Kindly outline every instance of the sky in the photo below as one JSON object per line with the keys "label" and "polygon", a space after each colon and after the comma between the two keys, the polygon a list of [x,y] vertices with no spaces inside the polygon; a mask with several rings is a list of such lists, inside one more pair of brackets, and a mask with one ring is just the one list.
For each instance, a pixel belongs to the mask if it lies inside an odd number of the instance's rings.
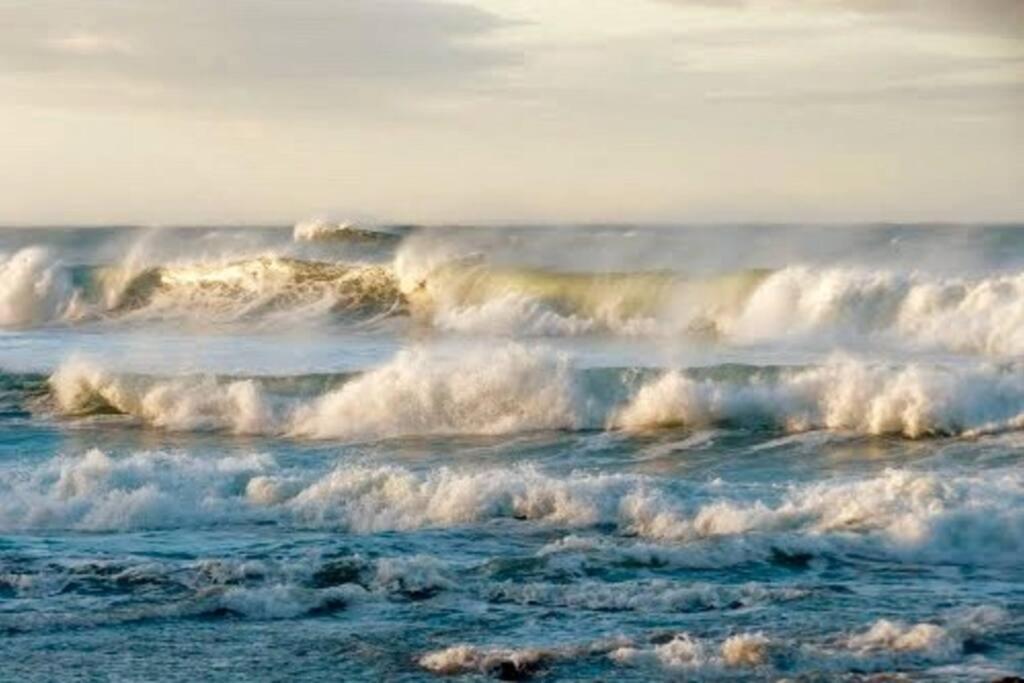
{"label": "sky", "polygon": [[0,224],[79,224],[288,223],[309,217],[425,223],[514,222],[729,222],[1024,221],[1024,0],[216,0],[0,0]]}

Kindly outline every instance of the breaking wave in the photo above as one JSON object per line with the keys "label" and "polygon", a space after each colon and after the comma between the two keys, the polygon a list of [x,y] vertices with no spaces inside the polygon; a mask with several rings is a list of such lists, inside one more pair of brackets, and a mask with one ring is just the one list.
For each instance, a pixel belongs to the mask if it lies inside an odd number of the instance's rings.
{"label": "breaking wave", "polygon": [[721,323],[720,327],[727,338],[743,341],[822,336],[832,342],[873,336],[891,344],[909,343],[920,347],[999,355],[1014,355],[1024,352],[1024,272],[980,278],[943,278],[859,269],[812,269],[805,267],[790,267],[776,272],[759,286],[745,302],[738,315]]}
{"label": "breaking wave", "polygon": [[[179,453],[141,452],[119,458],[94,449],[79,457],[54,458],[0,483],[0,528],[7,530],[67,528],[86,530],[187,528],[272,522],[303,527],[342,529],[356,533],[435,528],[457,528],[502,519],[566,529],[614,529],[618,535],[652,544],[646,553],[682,553],[711,565],[774,561],[780,552],[874,556],[896,560],[982,563],[995,566],[1016,562],[1024,548],[1024,478],[1013,468],[977,474],[941,475],[907,469],[892,469],[864,478],[789,485],[777,499],[747,500],[745,494],[703,485],[700,497],[653,478],[638,475],[573,473],[559,476],[532,466],[473,468],[442,467],[425,473],[390,465],[339,464],[331,471],[297,473],[283,469],[268,455],[204,458]],[[544,599],[544,587],[519,586],[506,595],[512,600]],[[572,543],[547,553],[601,552],[601,546]],[[601,600],[567,593],[546,598],[567,601]],[[667,601],[716,598],[688,595],[665,595]],[[612,537],[604,539],[622,553],[634,552]],[[614,604],[628,607],[630,598],[621,594]]]}
{"label": "breaking wave", "polygon": [[421,349],[403,351],[389,364],[354,377],[339,376],[325,386],[314,381],[311,392],[282,392],[280,385],[261,380],[192,376],[165,379],[113,373],[83,360],[72,360],[61,367],[49,380],[58,411],[71,416],[112,413],[132,416],[149,425],[180,431],[223,430],[239,433],[281,434],[304,437],[350,439],[432,434],[500,434],[546,429],[568,429],[585,426],[577,423],[579,406],[573,401],[572,376],[567,359],[511,345],[494,353],[479,351],[456,362]]}
{"label": "breaking wave", "polygon": [[1003,275],[973,280],[836,268],[817,269],[795,266],[774,271],[754,270],[719,277],[690,279],[667,273],[611,274],[561,274],[519,270],[504,270],[481,265],[445,265],[411,284],[403,278],[403,290],[413,305],[427,312],[436,327],[457,332],[557,335],[603,332],[650,336],[686,336],[729,344],[798,341],[825,346],[866,340],[889,345],[995,355],[1012,355],[1024,352],[1024,274]]}
{"label": "breaking wave", "polygon": [[[483,256],[421,250],[414,241],[400,245],[390,261],[315,260],[307,251],[205,260],[99,266],[69,266],[36,246],[0,258],[0,327],[24,327],[56,322],[129,320],[134,321],[257,322],[295,315],[305,322],[362,320],[407,315],[420,324],[439,331],[496,336],[549,336],[609,334],[682,339],[730,345],[790,343],[819,348],[870,344],[919,350],[933,349],[1005,357],[1024,353],[1024,273],[963,277],[851,267],[792,266],[697,276],[671,271],[629,272],[573,272],[492,263]],[[296,228],[296,236],[341,233],[363,239],[402,240],[402,235],[315,223]]]}
{"label": "breaking wave", "polygon": [[816,430],[907,437],[972,436],[1024,429],[1024,370],[1015,365],[944,366],[924,364],[892,365],[838,357],[822,365],[803,367],[722,366],[671,371],[577,368],[565,354],[541,348],[510,344],[491,349],[476,348],[456,358],[422,347],[404,350],[386,364],[360,374],[295,378],[284,380],[193,375],[167,378],[117,373],[79,358],[66,362],[49,380],[53,406],[59,413],[73,417],[116,413],[131,416],[147,425],[181,431],[219,430],[323,439],[357,440],[417,435],[469,434],[490,435],[547,430],[621,430],[635,432],[674,427],[693,429],[720,427],[788,433]]}
{"label": "breaking wave", "polygon": [[670,331],[702,334],[711,333],[715,318],[731,315],[767,275],[766,271],[756,270],[703,279],[689,279],[665,272],[641,273],[562,273],[539,270],[503,268],[463,260],[440,265],[419,278],[399,269],[399,280],[413,307],[426,312],[439,327],[455,331],[506,334],[521,327],[535,334],[566,334],[606,331],[635,334],[658,333],[662,323],[679,322],[678,328]]}
{"label": "breaking wave", "polygon": [[309,318],[331,315],[379,316],[401,308],[402,298],[386,266],[304,261],[273,256],[223,264],[207,264],[155,267],[127,274],[116,269],[101,269],[95,277],[103,293],[107,314],[136,318],[174,318],[185,314],[209,321],[257,319],[278,313],[303,313]]}
{"label": "breaking wave", "polygon": [[43,248],[29,247],[8,255],[0,254],[0,327],[24,327],[40,324],[58,317],[64,313],[70,299],[71,291],[70,280],[58,261]]}
{"label": "breaking wave", "polygon": [[793,432],[824,429],[875,435],[900,435],[912,438],[935,435],[972,435],[1024,428],[1024,374],[1017,368],[981,367],[966,369],[922,365],[892,366],[841,359],[822,366],[782,371],[776,378],[755,374],[746,382],[723,382],[711,379],[696,379],[679,372],[669,372],[642,387],[629,404],[613,415],[611,424],[631,431],[664,426],[698,427],[714,425],[759,426]]}

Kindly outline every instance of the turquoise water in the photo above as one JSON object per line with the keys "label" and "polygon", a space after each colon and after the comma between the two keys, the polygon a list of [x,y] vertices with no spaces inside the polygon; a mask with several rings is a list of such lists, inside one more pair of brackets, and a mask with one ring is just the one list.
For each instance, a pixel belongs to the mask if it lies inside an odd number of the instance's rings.
{"label": "turquoise water", "polygon": [[913,680],[990,681],[1024,672],[1024,234],[1013,226],[450,228],[368,228],[364,231],[308,228],[5,230],[0,235],[0,677],[6,680],[432,680],[449,675],[461,680],[862,680],[889,673]]}

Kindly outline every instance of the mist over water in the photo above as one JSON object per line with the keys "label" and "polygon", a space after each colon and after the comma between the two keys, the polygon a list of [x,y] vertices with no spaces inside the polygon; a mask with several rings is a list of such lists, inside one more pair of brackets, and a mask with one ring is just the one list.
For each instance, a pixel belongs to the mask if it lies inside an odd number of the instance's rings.
{"label": "mist over water", "polygon": [[917,680],[991,681],[1024,670],[1024,226],[370,226],[316,220],[289,227],[6,229],[0,232],[0,630],[10,652],[5,675],[24,680],[95,675],[129,679],[260,678],[285,670],[313,680],[429,680],[437,677],[658,680],[858,680],[887,673]]}

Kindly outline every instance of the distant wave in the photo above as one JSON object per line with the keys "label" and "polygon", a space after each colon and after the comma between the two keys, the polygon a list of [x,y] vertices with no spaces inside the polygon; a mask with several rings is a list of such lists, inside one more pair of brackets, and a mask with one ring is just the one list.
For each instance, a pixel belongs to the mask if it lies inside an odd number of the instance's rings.
{"label": "distant wave", "polygon": [[674,272],[568,272],[492,264],[483,256],[434,255],[401,247],[393,263],[346,262],[270,254],[240,259],[202,260],[151,265],[68,266],[40,247],[30,247],[0,258],[0,326],[10,328],[92,321],[184,321],[195,324],[218,323],[260,324],[286,317],[300,324],[360,321],[406,315],[417,325],[442,332],[494,336],[627,335],[729,345],[790,344],[805,348],[858,347],[865,344],[913,350],[939,350],[1003,357],[1024,354],[1024,273],[1006,273],[970,279],[856,268],[814,268],[796,265],[774,270],[754,269],[697,278]]}
{"label": "distant wave", "polygon": [[293,229],[293,240],[298,241],[329,241],[359,243],[393,243],[401,240],[402,235],[391,231],[363,228],[351,223],[345,222],[336,223],[321,219],[298,222]]}
{"label": "distant wave", "polygon": [[69,417],[120,413],[154,427],[185,431],[222,430],[236,433],[285,435],[297,438],[360,440],[413,435],[505,434],[545,430],[619,430],[637,432],[676,427],[695,429],[722,427],[778,433],[795,433],[818,430],[867,435],[888,435],[912,438],[977,435],[1024,429],[1024,368],[1013,366],[948,367],[923,364],[893,365],[839,358],[819,366],[797,367],[722,366],[689,370],[661,371],[646,369],[577,369],[563,354],[511,344],[493,349],[477,350],[454,360],[423,349],[406,350],[381,367],[358,374],[288,378],[228,378],[200,375],[167,378],[120,374],[79,359],[68,362],[48,379],[54,410]]}

